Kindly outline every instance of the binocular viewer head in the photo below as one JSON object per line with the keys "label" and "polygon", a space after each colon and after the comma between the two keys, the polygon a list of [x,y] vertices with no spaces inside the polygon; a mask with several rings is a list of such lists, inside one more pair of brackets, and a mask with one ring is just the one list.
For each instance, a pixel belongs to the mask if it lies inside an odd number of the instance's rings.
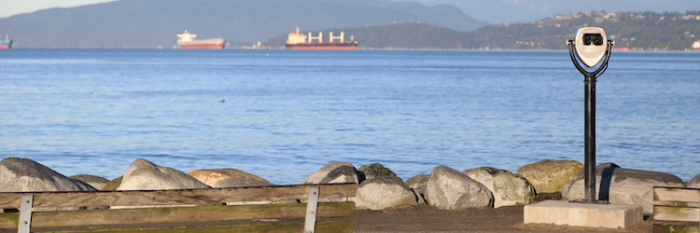
{"label": "binocular viewer head", "polygon": [[573,42],[576,49],[576,53],[581,61],[588,67],[593,67],[597,65],[602,59],[606,53],[608,49],[607,42],[607,36],[605,32],[602,28],[598,27],[585,27],[578,29],[575,38]]}

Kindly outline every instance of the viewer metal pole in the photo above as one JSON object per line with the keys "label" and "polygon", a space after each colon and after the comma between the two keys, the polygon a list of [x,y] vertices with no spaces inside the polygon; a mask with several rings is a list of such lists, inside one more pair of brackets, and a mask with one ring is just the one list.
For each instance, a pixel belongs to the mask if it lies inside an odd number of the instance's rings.
{"label": "viewer metal pole", "polygon": [[585,200],[588,202],[593,202],[596,198],[595,191],[596,193],[595,166],[596,162],[595,123],[595,111],[596,79],[595,74],[590,73],[585,75],[585,125],[585,168]]}

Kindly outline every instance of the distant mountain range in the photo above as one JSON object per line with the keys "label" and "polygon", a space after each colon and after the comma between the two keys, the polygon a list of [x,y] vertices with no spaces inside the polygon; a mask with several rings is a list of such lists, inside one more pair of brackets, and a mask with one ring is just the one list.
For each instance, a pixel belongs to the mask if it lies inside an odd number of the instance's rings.
{"label": "distant mountain range", "polygon": [[121,0],[112,2],[69,8],[54,8],[0,19],[0,34],[9,34],[14,41],[17,48],[155,48],[159,47],[170,48],[176,44],[176,34],[181,33],[186,29],[198,35],[198,39],[221,37],[234,44],[250,44],[266,40],[276,35],[292,31],[298,26],[307,30],[318,30],[339,27],[356,27],[382,25],[404,22],[419,22],[423,24],[432,24],[460,31],[474,30],[487,24],[465,14],[456,7],[448,5],[428,6],[413,2],[394,2],[379,0],[360,0],[346,1],[324,0],[234,0]]}
{"label": "distant mountain range", "polygon": [[416,1],[428,5],[450,4],[458,7],[466,14],[481,20],[494,24],[524,22],[530,22],[546,18],[558,14],[567,14],[585,11],[604,11],[608,13],[621,12],[644,12],[649,11],[658,13],[669,12],[678,12],[683,13],[689,10],[700,10],[700,1],[696,0],[665,0],[661,1],[657,0],[490,0],[486,1],[482,0],[394,0],[397,1]]}
{"label": "distant mountain range", "polygon": [[[326,34],[332,31],[336,34],[343,30],[347,35],[353,34],[360,42],[359,49],[507,49],[512,50],[535,49],[544,49],[559,50],[566,49],[566,41],[573,38],[578,28],[586,26],[600,26],[604,28],[609,36],[617,42],[616,47],[627,47],[631,50],[688,50],[694,42],[700,39],[700,11],[690,11],[685,14],[671,13],[660,14],[649,12],[639,13],[633,12],[615,13],[589,12],[561,15],[530,23],[488,25],[473,31],[465,32],[432,25],[413,23],[407,23],[355,28],[342,28],[322,31]],[[287,35],[283,34],[266,41],[263,46],[271,48],[279,48],[284,46]]]}

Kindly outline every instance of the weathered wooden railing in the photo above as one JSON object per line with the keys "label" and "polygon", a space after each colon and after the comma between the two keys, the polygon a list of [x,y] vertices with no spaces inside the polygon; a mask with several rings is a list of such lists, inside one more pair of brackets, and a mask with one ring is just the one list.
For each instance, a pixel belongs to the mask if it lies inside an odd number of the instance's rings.
{"label": "weathered wooden railing", "polygon": [[[129,191],[1,193],[0,194],[0,209],[19,209],[19,212],[0,213],[0,229],[18,229],[18,232],[29,232],[29,228],[58,228],[109,225],[178,224],[186,226],[160,228],[142,228],[149,232],[265,232],[281,230],[285,232],[352,232],[353,221],[332,221],[316,222],[316,217],[345,217],[354,215],[355,203],[349,202],[328,202],[318,203],[319,198],[340,198],[355,197],[358,185],[354,183],[340,184],[304,185],[228,188],[181,190]],[[121,209],[100,209],[67,211],[31,212],[32,207],[102,207],[104,206],[145,206],[149,208]],[[186,223],[228,221],[236,220],[258,220],[254,224],[205,226],[187,226]],[[268,204],[222,205],[222,203],[263,202],[267,201],[294,202],[285,204]],[[187,207],[148,207],[164,205],[191,205]],[[135,229],[123,228],[108,232],[127,232]],[[306,221],[289,221],[278,222],[274,220],[289,220],[304,219]]]}
{"label": "weathered wooden railing", "polygon": [[700,232],[700,189],[660,187],[654,187],[654,198],[653,219],[654,221],[653,232],[688,232],[696,233]]}

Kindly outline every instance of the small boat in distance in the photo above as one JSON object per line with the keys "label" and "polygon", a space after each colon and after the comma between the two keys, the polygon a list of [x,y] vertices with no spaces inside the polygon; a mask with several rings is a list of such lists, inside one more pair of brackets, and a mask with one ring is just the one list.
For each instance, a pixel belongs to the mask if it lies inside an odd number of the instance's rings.
{"label": "small boat in distance", "polygon": [[698,52],[700,52],[700,40],[697,40],[691,47],[691,51]]}
{"label": "small boat in distance", "polygon": [[180,49],[224,49],[225,40],[221,38],[212,39],[198,40],[193,39],[198,36],[195,34],[190,34],[186,29],[183,34],[179,34],[177,35],[179,38],[177,42]]}
{"label": "small boat in distance", "polygon": [[[323,42],[323,36],[322,32],[319,32],[318,36],[314,37],[309,31],[308,36],[300,34],[298,26],[295,32],[290,33],[286,42],[285,47],[291,50],[356,50],[359,43],[358,41],[354,40],[354,36],[351,35],[350,41],[345,41],[344,36],[344,32],[341,32],[339,36],[334,37],[331,31],[329,37],[329,42]],[[334,42],[335,39],[340,40]],[[312,40],[317,40],[315,42]]]}
{"label": "small boat in distance", "polygon": [[12,41],[9,40],[9,36],[7,34],[6,37],[4,41],[0,41],[0,49],[10,49],[12,46]]}

